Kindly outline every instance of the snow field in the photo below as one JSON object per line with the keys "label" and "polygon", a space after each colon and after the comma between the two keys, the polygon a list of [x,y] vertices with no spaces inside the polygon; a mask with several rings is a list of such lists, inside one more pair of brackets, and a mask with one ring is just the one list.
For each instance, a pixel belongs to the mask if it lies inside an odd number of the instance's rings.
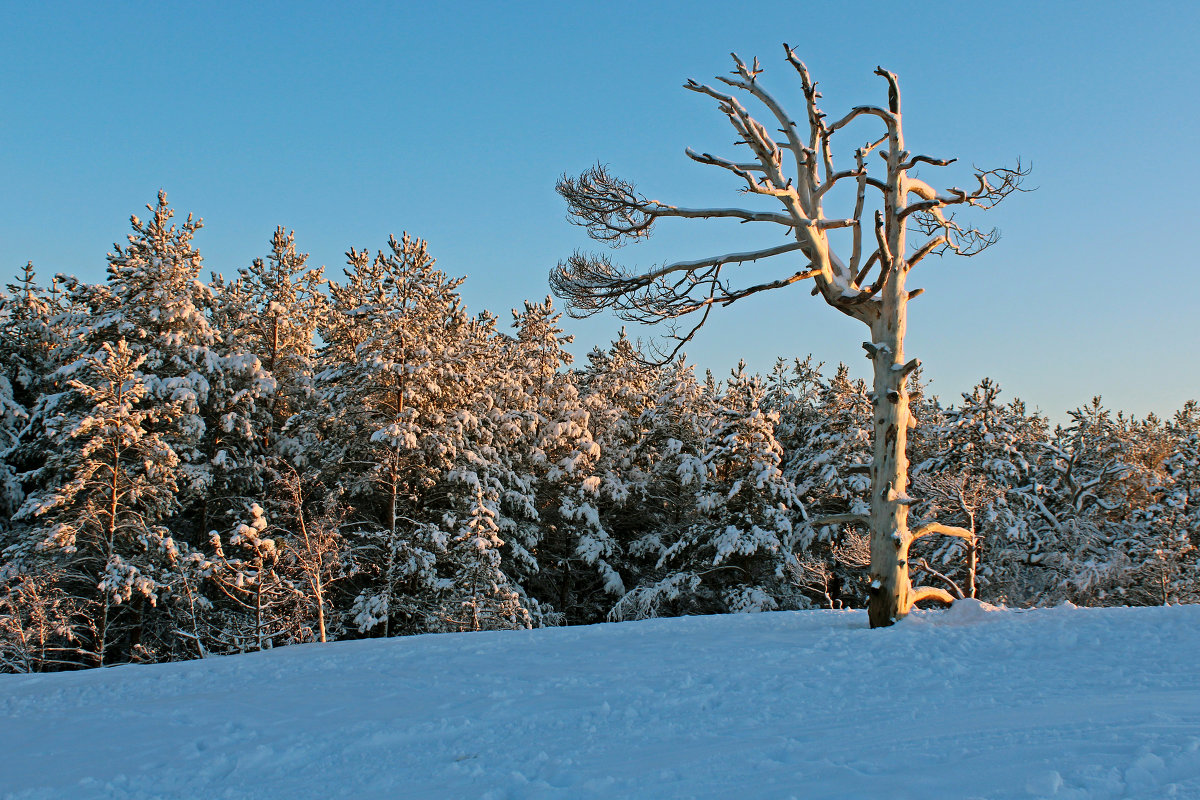
{"label": "snow field", "polygon": [[569,628],[439,635],[298,646],[242,656],[51,675],[0,675],[0,797],[6,798],[507,798],[964,798],[1200,798],[1200,607],[1008,610],[962,601],[949,612],[918,612],[892,629],[868,631],[864,612],[813,611],[683,618]]}

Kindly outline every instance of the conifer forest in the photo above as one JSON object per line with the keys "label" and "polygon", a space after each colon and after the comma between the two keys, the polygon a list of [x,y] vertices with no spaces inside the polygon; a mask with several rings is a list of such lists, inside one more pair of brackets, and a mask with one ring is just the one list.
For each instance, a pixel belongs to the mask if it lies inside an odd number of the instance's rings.
{"label": "conifer forest", "polygon": [[[350,249],[341,274],[327,278],[283,227],[264,239],[264,252],[232,275],[209,275],[197,247],[200,219],[175,215],[162,192],[107,256],[107,279],[98,285],[25,267],[0,297],[0,671],[27,672],[189,659],[307,642],[437,632],[584,624],[664,616],[866,606],[869,547],[865,531],[846,521],[868,510],[872,420],[870,388],[844,365],[821,364],[800,354],[759,375],[733,363],[723,372],[699,371],[682,356],[657,364],[622,332],[575,364],[565,347],[572,339],[551,298],[528,301],[509,315],[467,312],[457,292],[463,280],[439,270],[429,244],[408,233],[373,251]],[[1200,405],[1190,402],[1168,419],[1136,418],[1093,401],[1053,423],[986,377],[954,398],[931,396],[918,370],[908,374],[912,517],[965,528],[972,536],[924,539],[908,557],[914,581],[1003,605],[1161,605],[1200,601]]]}

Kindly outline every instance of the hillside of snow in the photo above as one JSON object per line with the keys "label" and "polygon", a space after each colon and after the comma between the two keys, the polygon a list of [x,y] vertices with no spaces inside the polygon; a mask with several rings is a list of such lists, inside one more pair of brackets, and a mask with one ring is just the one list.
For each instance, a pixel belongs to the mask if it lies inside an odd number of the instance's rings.
{"label": "hillside of snow", "polygon": [[868,631],[864,612],[798,612],[687,618],[529,631],[435,635],[290,647],[244,656],[49,675],[0,675],[0,798],[734,798],[1200,798],[1200,605],[1159,608],[1003,610],[961,602],[948,612],[918,612],[892,629]]}

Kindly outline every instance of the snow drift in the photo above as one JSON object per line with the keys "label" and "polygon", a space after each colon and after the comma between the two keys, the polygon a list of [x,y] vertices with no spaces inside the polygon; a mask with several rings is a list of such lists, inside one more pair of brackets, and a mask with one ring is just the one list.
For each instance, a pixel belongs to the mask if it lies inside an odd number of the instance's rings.
{"label": "snow drift", "polygon": [[865,612],[797,612],[688,618],[528,631],[436,635],[291,647],[245,656],[50,675],[0,676],[1,797],[6,798],[813,798],[1200,798],[1200,607],[1008,610],[962,601],[949,612],[918,612],[894,628],[868,631]]}

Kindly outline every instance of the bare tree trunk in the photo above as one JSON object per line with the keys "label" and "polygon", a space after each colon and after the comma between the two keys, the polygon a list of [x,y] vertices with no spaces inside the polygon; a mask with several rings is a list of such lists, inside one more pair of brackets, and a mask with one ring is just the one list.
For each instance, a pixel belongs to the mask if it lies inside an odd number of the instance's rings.
{"label": "bare tree trunk", "polygon": [[394,461],[390,467],[391,472],[389,488],[390,516],[388,548],[385,571],[385,607],[384,638],[389,637],[391,632],[391,621],[395,575],[395,556],[398,522],[398,475]]}
{"label": "bare tree trunk", "polygon": [[[102,575],[106,572],[114,553],[120,492],[120,447],[114,443],[112,450],[112,474],[110,482],[110,493],[108,513],[105,530],[105,548],[103,560]],[[105,654],[108,644],[108,634],[111,603],[109,591],[106,589],[103,593],[103,609],[97,651],[97,666],[103,666],[105,662]]]}
{"label": "bare tree trunk", "polygon": [[107,634],[109,625],[110,607],[110,599],[106,592],[103,599],[103,607],[102,616],[98,630],[99,638],[96,655],[97,662],[96,666],[100,667],[104,666],[105,660],[105,652],[107,645]]}
{"label": "bare tree trunk", "polygon": [[971,537],[967,542],[968,556],[968,598],[977,599],[977,576],[979,549],[979,541],[976,528],[975,506],[968,507],[964,484],[964,490],[959,493],[960,503],[967,515]]}
{"label": "bare tree trunk", "polygon": [[260,553],[255,559],[256,575],[255,608],[255,628],[256,650],[261,651],[263,648],[263,616],[262,612],[263,572],[263,559]]}
{"label": "bare tree trunk", "polygon": [[[977,585],[978,547],[978,540],[976,536],[968,543],[968,598],[977,599]],[[972,533],[974,528],[972,524]]]}
{"label": "bare tree trunk", "polygon": [[[264,449],[269,450],[273,446],[278,419],[279,393],[280,389],[277,381],[276,387],[271,396],[268,412],[269,420],[263,443]],[[279,317],[277,313],[273,313],[272,320],[272,334],[267,369],[274,377],[278,360],[279,344]]]}
{"label": "bare tree trunk", "polygon": [[910,416],[903,351],[907,300],[904,296],[904,270],[897,269],[884,289],[883,313],[873,328],[873,436],[874,452],[871,509],[869,528],[871,532],[871,563],[868,615],[872,628],[889,625],[907,611],[910,583],[905,544],[910,536],[908,528],[908,463],[906,448]]}
{"label": "bare tree trunk", "polygon": [[319,640],[322,644],[327,642],[323,589],[319,581],[316,589],[316,593],[318,604],[318,614]]}
{"label": "bare tree trunk", "polygon": [[885,277],[880,296],[879,316],[871,325],[873,341],[867,349],[873,364],[873,446],[872,496],[869,526],[871,533],[871,566],[868,614],[871,627],[888,626],[908,611],[908,593],[911,587],[905,545],[908,540],[908,462],[906,448],[910,416],[904,348],[907,324],[907,275],[905,226],[900,216],[906,204],[905,173],[901,163],[904,145],[898,93],[893,92],[889,103],[894,122],[888,126],[887,175],[883,214],[884,228],[878,236]]}

